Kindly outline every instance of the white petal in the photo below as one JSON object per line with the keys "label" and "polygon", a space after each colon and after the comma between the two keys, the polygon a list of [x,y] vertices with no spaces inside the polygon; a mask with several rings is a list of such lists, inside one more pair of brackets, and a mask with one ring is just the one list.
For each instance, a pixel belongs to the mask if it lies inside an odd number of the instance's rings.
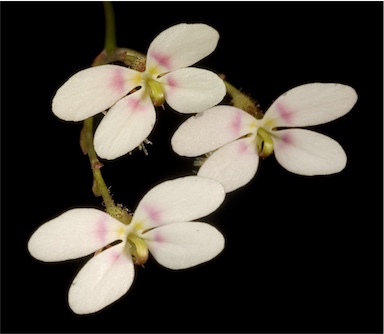
{"label": "white petal", "polygon": [[198,222],[181,222],[159,227],[149,231],[143,235],[147,242],[148,247],[153,257],[162,265],[171,269],[185,269],[208,261],[215,257],[224,249],[225,241],[223,235],[215,228],[209,224]]}
{"label": "white petal", "polygon": [[182,113],[195,113],[203,111],[221,102],[226,94],[226,89],[223,80],[215,73],[207,70],[190,67],[171,72],[158,79],[164,85],[166,102],[175,110]]}
{"label": "white petal", "polygon": [[31,237],[28,243],[28,249],[32,256],[40,260],[48,262],[57,261],[62,261],[77,258],[88,255],[112,242],[121,238],[122,228],[124,225],[104,212],[96,209],[89,209],[81,208],[67,211],[59,216],[47,222],[38,228]]}
{"label": "white petal", "polygon": [[226,193],[233,191],[247,184],[255,176],[259,162],[259,158],[254,140],[254,136],[241,139],[226,145],[216,151],[206,160],[198,171],[198,175],[211,178],[221,183],[224,187]]}
{"label": "white petal", "polygon": [[293,88],[282,95],[275,101],[267,111],[263,119],[263,123],[270,129],[276,127],[291,127],[315,125],[329,122],[342,116],[349,112],[357,101],[357,95],[355,91],[352,87],[340,84],[332,83],[310,83]]}
{"label": "white petal", "polygon": [[164,182],[151,189],[141,200],[134,214],[131,224],[139,223],[143,225],[143,230],[161,225],[168,224],[176,222],[193,220],[208,215],[218,208],[224,200],[225,195],[223,187],[217,182],[213,180],[196,176],[187,176]]}
{"label": "white petal", "polygon": [[189,157],[198,156],[214,150],[256,130],[256,119],[241,109],[226,105],[219,105],[211,108],[190,118],[179,127],[174,134],[171,140],[171,144],[174,151],[180,155]]}
{"label": "white petal", "polygon": [[68,121],[80,121],[104,111],[109,108],[131,90],[137,86],[138,72],[121,66],[111,65],[104,65],[86,69],[76,73],[72,76],[59,88],[54,97],[52,103],[52,110],[55,115],[61,119]]}
{"label": "white petal", "polygon": [[140,89],[121,100],[109,110],[107,114],[102,120],[95,132],[94,141],[95,150],[99,157],[112,160],[126,154],[140,145],[148,136],[151,132],[156,121],[156,112],[149,96],[146,94],[144,89]]}
{"label": "white petal", "polygon": [[147,54],[147,70],[156,73],[163,73],[192,65],[212,53],[216,47],[219,39],[219,35],[217,31],[211,27],[205,24],[190,24],[182,23],[173,26],[161,32],[152,42],[149,47]]}
{"label": "white petal", "polygon": [[316,132],[302,129],[290,129],[273,132],[274,150],[277,161],[286,169],[294,173],[302,175],[325,175],[339,172],[345,167],[347,159],[345,152],[338,142],[326,136]]}
{"label": "white petal", "polygon": [[128,292],[133,282],[135,273],[132,258],[124,243],[119,244],[107,249],[90,259],[77,275],[72,283],[68,293],[68,301],[69,305],[74,312],[78,314],[86,314],[96,312],[104,308],[120,298]]}

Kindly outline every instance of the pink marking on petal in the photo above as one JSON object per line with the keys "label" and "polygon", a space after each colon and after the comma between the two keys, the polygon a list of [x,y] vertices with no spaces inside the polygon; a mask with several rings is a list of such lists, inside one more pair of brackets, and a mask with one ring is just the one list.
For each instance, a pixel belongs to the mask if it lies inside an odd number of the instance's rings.
{"label": "pink marking on petal", "polygon": [[141,104],[141,99],[137,98],[128,98],[127,101],[128,107],[129,105],[130,110],[135,111],[142,111],[143,109],[142,105]]}
{"label": "pink marking on petal", "polygon": [[173,78],[175,77],[169,76],[167,76],[167,84],[172,87],[177,87],[177,81]]}
{"label": "pink marking on petal", "polygon": [[239,142],[238,146],[240,154],[244,154],[248,153],[248,148],[249,146],[244,141],[240,141],[242,142]]}
{"label": "pink marking on petal", "polygon": [[143,207],[146,213],[148,218],[153,222],[157,224],[160,223],[161,217],[161,210],[151,205],[147,204],[146,203]]}
{"label": "pink marking on petal", "polygon": [[96,223],[96,227],[95,234],[98,239],[103,243],[107,242],[106,241],[106,237],[108,230],[105,217],[104,217]]}
{"label": "pink marking on petal", "polygon": [[154,236],[154,240],[157,242],[161,242],[165,241],[164,237],[161,232],[158,231],[158,229],[155,230],[157,230]]}
{"label": "pink marking on petal", "polygon": [[168,87],[173,88],[177,88],[178,86],[177,81],[171,76],[166,76],[167,80],[166,81],[166,85],[167,83]]}
{"label": "pink marking on petal", "polygon": [[294,143],[293,142],[293,139],[291,135],[292,134],[287,133],[284,133],[283,137],[282,135],[282,139],[285,143],[290,144]]}
{"label": "pink marking on petal", "polygon": [[282,147],[293,144],[293,140],[294,141],[290,133],[286,132],[281,136],[279,141],[278,142],[279,147]]}
{"label": "pink marking on petal", "polygon": [[151,57],[153,57],[159,65],[168,69],[172,68],[171,67],[170,62],[171,57],[168,55],[164,54],[160,52],[154,51],[151,52]]}
{"label": "pink marking on petal", "polygon": [[120,92],[123,92],[125,87],[125,82],[123,74],[123,70],[121,68],[117,68],[114,72],[114,73],[111,80],[111,84],[113,88],[114,89]]}
{"label": "pink marking on petal", "polygon": [[170,75],[165,75],[164,78],[166,79],[164,87],[165,93],[166,98],[175,93],[177,93],[177,88],[179,88],[177,81]]}
{"label": "pink marking on petal", "polygon": [[112,263],[117,263],[115,262],[119,261],[121,254],[118,252],[115,251],[110,253],[110,258]]}
{"label": "pink marking on petal", "polygon": [[286,107],[282,102],[278,102],[276,105],[277,110],[282,120],[283,119],[288,124],[292,122],[293,114],[293,112]]}
{"label": "pink marking on petal", "polygon": [[231,125],[231,129],[235,136],[237,136],[239,133],[241,128],[242,122],[241,112],[237,112],[234,119],[232,120]]}

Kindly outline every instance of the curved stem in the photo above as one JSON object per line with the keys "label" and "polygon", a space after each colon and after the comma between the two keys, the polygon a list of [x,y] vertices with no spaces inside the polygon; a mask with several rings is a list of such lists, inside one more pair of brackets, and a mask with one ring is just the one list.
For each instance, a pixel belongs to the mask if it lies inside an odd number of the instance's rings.
{"label": "curved stem", "polygon": [[[93,175],[93,183],[92,190],[95,196],[102,196],[105,207],[105,211],[113,217],[125,224],[129,224],[132,220],[132,216],[122,205],[118,204],[116,205],[103,178],[101,171],[103,165],[99,160],[94,147],[94,131],[93,126],[95,118],[91,117],[84,120],[80,136],[80,145],[84,154],[88,155]],[[115,29],[113,10],[112,5],[108,2],[104,2],[104,6],[106,19],[106,25],[105,48],[95,59],[92,66],[97,66],[107,64],[110,57],[115,55],[118,48],[116,48]]]}
{"label": "curved stem", "polygon": [[102,174],[100,169],[103,165],[99,160],[96,153],[94,149],[93,140],[93,117],[84,120],[84,125],[82,130],[81,137],[82,148],[84,153],[88,154],[94,181],[93,187],[93,191],[96,196],[102,196],[107,211],[115,206],[115,204],[103,178]]}
{"label": "curved stem", "polygon": [[[111,195],[101,173],[101,168],[103,165],[99,160],[94,148],[93,139],[93,117],[84,120],[82,131],[81,129],[80,143],[83,153],[88,155],[93,175],[93,185],[92,189],[95,196],[102,196],[107,212],[115,208],[116,207]],[[104,1],[105,23],[106,28],[105,37],[104,48],[103,52],[105,52],[107,56],[113,53],[116,48],[115,25],[114,13],[112,4],[108,1]],[[96,58],[92,66],[102,65],[105,59],[101,56]]]}

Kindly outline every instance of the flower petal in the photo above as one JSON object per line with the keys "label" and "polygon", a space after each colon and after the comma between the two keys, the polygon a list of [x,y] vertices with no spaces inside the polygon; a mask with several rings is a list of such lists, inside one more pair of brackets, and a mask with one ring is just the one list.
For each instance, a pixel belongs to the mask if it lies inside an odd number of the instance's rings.
{"label": "flower petal", "polygon": [[208,215],[218,208],[224,200],[225,195],[223,187],[217,182],[213,180],[196,176],[187,176],[164,182],[151,189],[141,200],[134,214],[131,224],[133,225],[138,224],[142,225],[144,230],[158,226],[176,222],[193,220]]}
{"label": "flower petal", "polygon": [[228,105],[219,105],[211,108],[195,116],[191,117],[178,128],[171,139],[171,144],[174,151],[180,155],[189,157],[198,156],[214,150],[256,130],[256,119],[249,114],[242,110]]}
{"label": "flower petal", "polygon": [[184,68],[165,75],[158,79],[158,81],[164,84],[166,102],[175,110],[182,113],[196,113],[207,109],[221,102],[226,94],[226,89],[223,80],[215,73],[207,70],[192,67],[190,68]]}
{"label": "flower petal", "polygon": [[282,95],[273,103],[267,111],[262,121],[265,126],[270,129],[276,127],[291,127],[315,125],[329,122],[342,116],[349,112],[357,101],[357,95],[355,91],[352,87],[340,84],[332,83],[310,83],[293,88]]}
{"label": "flower petal", "polygon": [[259,157],[256,146],[254,136],[247,137],[228,144],[214,152],[202,165],[198,172],[198,176],[208,177],[218,181],[224,186],[226,193],[233,191],[247,184],[256,174],[259,162]]}
{"label": "flower petal", "polygon": [[95,152],[102,158],[111,160],[119,157],[131,151],[142,143],[151,132],[156,121],[156,112],[149,96],[146,94],[144,89],[140,89],[121,100],[109,110],[106,116],[104,117],[96,130],[94,138]]}
{"label": "flower petal", "polygon": [[192,267],[210,260],[218,255],[224,249],[225,241],[223,235],[214,227],[208,224],[200,222],[180,222],[153,229],[142,235],[146,240],[149,250],[158,263],[170,269],[183,269]]}
{"label": "flower petal", "polygon": [[70,210],[51,220],[40,226],[31,237],[28,243],[28,249],[32,256],[40,260],[48,262],[57,261],[62,261],[77,258],[88,255],[97,250],[120,238],[122,229],[124,225],[104,212],[96,209],[79,208]]}
{"label": "flower petal", "polygon": [[90,259],[77,275],[72,283],[68,293],[68,301],[69,305],[74,312],[78,314],[86,314],[96,312],[104,308],[120,298],[128,292],[133,282],[135,273],[132,258],[125,243],[124,242],[107,249]]}
{"label": "flower petal", "polygon": [[219,39],[219,33],[213,28],[205,24],[190,24],[182,23],[173,26],[163,31],[153,40],[148,49],[147,56],[147,62],[146,71],[159,74],[167,72],[192,65],[212,53],[216,47]]}
{"label": "flower petal", "polygon": [[52,110],[55,115],[61,119],[68,121],[80,121],[104,111],[109,108],[131,90],[137,86],[138,72],[121,66],[111,65],[103,65],[86,69],[76,73],[67,80],[57,91],[52,102]]}
{"label": "flower petal", "polygon": [[310,176],[315,175],[325,175],[339,172],[345,167],[347,159],[345,152],[338,142],[320,133],[302,129],[290,129],[273,132],[273,137],[275,157],[280,164],[289,171],[297,174]]}

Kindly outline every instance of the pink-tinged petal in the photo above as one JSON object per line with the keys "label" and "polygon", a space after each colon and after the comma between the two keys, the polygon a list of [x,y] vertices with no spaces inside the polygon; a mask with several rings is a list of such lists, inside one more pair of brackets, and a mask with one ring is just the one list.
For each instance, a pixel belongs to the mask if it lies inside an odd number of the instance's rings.
{"label": "pink-tinged petal", "polygon": [[146,94],[144,89],[140,89],[121,100],[114,106],[110,109],[97,128],[94,137],[94,144],[96,153],[102,158],[111,160],[124,155],[137,147],[148,137],[152,130],[156,121],[156,113],[150,97]]}
{"label": "pink-tinged petal", "polygon": [[250,136],[236,141],[226,145],[214,152],[203,164],[198,171],[198,175],[211,178],[218,181],[224,186],[226,193],[233,191],[247,184],[255,176],[259,162],[259,156],[257,152],[254,136]]}
{"label": "pink-tinged petal", "polygon": [[267,111],[262,121],[266,128],[283,127],[292,127],[316,125],[329,122],[342,116],[349,112],[357,101],[357,96],[356,92],[352,87],[340,84],[332,83],[310,83],[293,88],[282,95],[273,103]]}
{"label": "pink-tinged petal", "polygon": [[189,268],[210,260],[217,256],[224,248],[225,244],[225,240],[222,234],[214,227],[208,224],[199,222],[180,222],[153,229],[142,235],[146,240],[150,252],[157,262],[167,268],[175,270]]}
{"label": "pink-tinged petal", "polygon": [[345,152],[338,142],[320,133],[302,129],[291,129],[273,132],[273,139],[275,156],[280,165],[289,171],[297,174],[310,176],[315,175],[325,175],[340,172],[346,166],[347,158]]}
{"label": "pink-tinged petal", "polygon": [[42,225],[37,229],[31,237],[28,243],[28,249],[32,256],[39,260],[49,262],[62,261],[77,258],[88,255],[116,240],[120,239],[124,230],[124,225],[104,212],[96,209],[89,209],[81,208],[67,211]]}
{"label": "pink-tinged petal", "polygon": [[104,111],[109,108],[125,95],[131,90],[136,87],[138,83],[139,72],[121,66],[111,65],[103,65],[86,69],[76,73],[67,80],[57,91],[52,102],[52,110],[55,115],[61,119],[68,121],[80,121]]}
{"label": "pink-tinged petal", "polygon": [[228,105],[219,105],[211,108],[190,118],[179,126],[171,140],[171,144],[174,151],[180,155],[189,157],[198,156],[207,153],[225,145],[241,137],[256,131],[256,119],[249,114],[242,110]]}
{"label": "pink-tinged petal", "polygon": [[217,31],[211,27],[205,24],[190,24],[182,23],[173,26],[161,32],[152,42],[149,47],[147,54],[147,59],[146,70],[158,74],[167,72],[192,65],[204,58],[214,51],[217,45],[219,39],[219,35]]}
{"label": "pink-tinged petal", "polygon": [[165,75],[157,80],[162,83],[165,90],[165,98],[170,107],[181,113],[197,113],[205,110],[221,102],[226,94],[226,89],[223,80],[215,73],[204,69],[200,69],[191,67],[178,70]]}
{"label": "pink-tinged petal", "polygon": [[187,176],[164,182],[151,189],[141,200],[133,216],[132,225],[139,224],[142,226],[142,230],[176,222],[193,220],[208,215],[218,208],[224,200],[225,195],[223,187],[217,182],[213,180],[196,176]]}
{"label": "pink-tinged petal", "polygon": [[125,243],[124,242],[107,249],[90,259],[80,271],[73,281],[68,293],[68,301],[69,305],[74,312],[78,314],[87,314],[96,312],[106,307],[120,298],[128,292],[133,282],[135,273],[132,258]]}

